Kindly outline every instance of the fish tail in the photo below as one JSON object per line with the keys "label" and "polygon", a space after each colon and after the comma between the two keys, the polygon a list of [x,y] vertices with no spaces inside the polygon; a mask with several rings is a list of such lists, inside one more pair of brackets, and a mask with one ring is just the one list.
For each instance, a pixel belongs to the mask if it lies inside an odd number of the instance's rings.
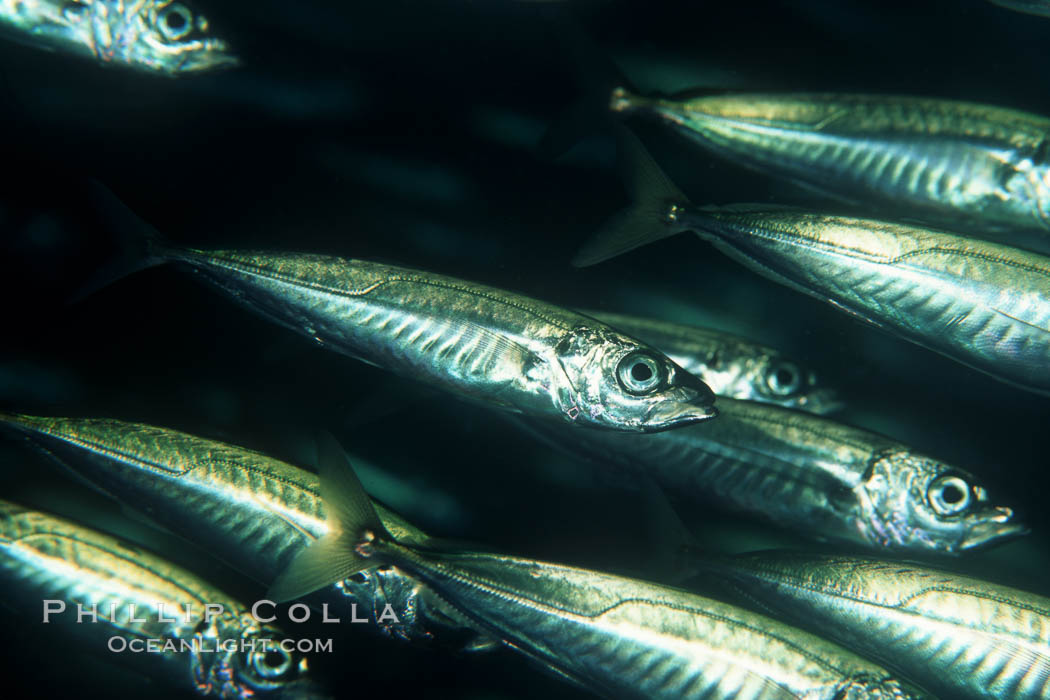
{"label": "fish tail", "polygon": [[318,438],[318,466],[321,479],[320,492],[327,516],[329,531],[324,536],[308,545],[277,578],[270,587],[267,597],[275,602],[282,602],[298,598],[342,580],[360,571],[378,566],[383,563],[368,553],[369,544],[376,540],[393,541],[392,537],[377,515],[371,501],[349,463],[341,447],[331,435],[323,434]]}
{"label": "fish tail", "polygon": [[688,199],[663,172],[634,134],[621,125],[618,130],[618,166],[634,203],[611,218],[586,242],[573,259],[573,265],[577,267],[589,266],[658,240],[690,230],[681,219],[680,210],[688,204]]}
{"label": "fish tail", "polygon": [[91,275],[86,283],[69,299],[69,303],[76,303],[119,280],[141,270],[163,264],[170,261],[172,248],[157,230],[131,210],[106,187],[97,181],[90,181],[89,186],[89,195],[103,224],[118,240],[118,252],[114,259]]}

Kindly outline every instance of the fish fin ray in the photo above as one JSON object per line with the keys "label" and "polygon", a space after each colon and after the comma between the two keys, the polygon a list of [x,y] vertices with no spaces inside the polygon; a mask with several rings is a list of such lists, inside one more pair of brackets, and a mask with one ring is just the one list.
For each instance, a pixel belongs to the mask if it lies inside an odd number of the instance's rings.
{"label": "fish fin ray", "polygon": [[380,562],[361,556],[355,549],[370,533],[374,537],[393,539],[377,515],[371,501],[349,463],[340,445],[329,433],[320,433],[317,440],[320,492],[327,516],[330,531],[318,540],[308,545],[277,578],[271,586],[268,593],[270,600],[281,602],[297,598],[344,579],[360,571],[377,566]]}
{"label": "fish fin ray", "polygon": [[633,133],[621,126],[617,128],[618,162],[620,171],[634,204],[611,217],[581,248],[573,260],[573,266],[586,267],[619,255],[646,244],[689,230],[688,226],[672,218],[673,206],[688,204],[688,199],[662,170]]}
{"label": "fish fin ray", "polygon": [[85,283],[66,300],[68,304],[78,303],[103,288],[138,271],[163,264],[168,260],[167,245],[158,231],[135,213],[100,182],[93,180],[88,183],[89,196],[104,226],[113,233],[119,242],[119,251],[116,257],[90,275]]}

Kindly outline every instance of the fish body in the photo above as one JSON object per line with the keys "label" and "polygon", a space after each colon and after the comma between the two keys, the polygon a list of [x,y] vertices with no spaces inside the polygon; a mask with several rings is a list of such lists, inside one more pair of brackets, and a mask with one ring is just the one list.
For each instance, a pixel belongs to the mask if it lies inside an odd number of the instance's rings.
{"label": "fish body", "polygon": [[[815,538],[903,552],[957,554],[1026,533],[1010,508],[992,506],[986,491],[973,475],[921,454],[889,438],[807,413],[756,402],[719,398],[720,416],[717,421],[649,436],[589,433],[578,436],[553,423],[528,422],[528,427],[550,443],[571,454],[650,478],[681,503],[698,508],[712,501],[759,516]],[[959,499],[951,500],[944,494],[959,489]]]}
{"label": "fish body", "polygon": [[635,206],[614,218],[585,245],[574,260],[576,265],[589,265],[674,234],[691,230],[733,259],[764,277],[831,304],[844,312],[1013,385],[1044,395],[1050,393],[1050,258],[1021,249],[914,225],[817,213],[798,209],[757,204],[710,207],[692,207],[630,132],[621,129],[620,152],[636,171]]}
{"label": "fish body", "polygon": [[202,72],[235,65],[239,62],[223,40],[209,36],[209,22],[181,2],[169,0],[0,0],[0,30],[20,42],[83,57],[108,65],[115,65],[140,71],[171,76]]}
{"label": "fish body", "polygon": [[789,358],[777,350],[731,333],[661,320],[614,313],[586,311],[590,315],[654,346],[691,374],[699,378],[719,396],[764,402],[820,414],[832,413],[840,404],[833,390],[824,386],[818,379],[816,372]]}
{"label": "fish body", "polygon": [[[44,601],[60,601],[66,608],[50,615],[47,623],[61,628],[61,637],[75,637],[97,654],[114,656],[122,662],[136,664],[151,677],[206,697],[227,698],[321,697],[310,687],[305,659],[277,645],[284,637],[278,628],[255,621],[247,607],[205,583],[192,574],[138,548],[69,521],[0,501],[0,578],[5,602],[32,618],[40,615]],[[115,637],[122,637],[124,642],[157,640],[156,645],[188,643],[186,650],[151,653],[112,653],[109,647]],[[222,613],[205,620],[205,605],[222,605]],[[78,604],[86,614],[96,611],[95,621],[89,616],[78,622]]]}
{"label": "fish body", "polygon": [[600,695],[615,698],[824,698],[828,700],[848,697],[893,698],[916,697],[885,671],[826,642],[765,617],[726,604],[667,587],[571,567],[513,557],[476,553],[441,553],[388,544],[374,545],[374,557],[410,570],[492,634],[551,669]]}
{"label": "fish body", "polygon": [[[254,451],[164,428],[109,419],[83,419],[0,414],[0,426],[21,436],[76,477],[222,559],[242,573],[268,586],[309,543],[330,531],[315,474]],[[328,588],[313,603],[332,603],[335,610],[354,602],[362,612],[369,611],[381,632],[397,638],[424,641],[440,636],[445,627],[460,628],[459,620],[434,594],[396,568],[369,571]],[[386,528],[408,542],[425,543],[429,538],[393,512],[376,503]],[[379,618],[388,603],[398,619]]]}
{"label": "fish body", "polygon": [[617,698],[835,698],[899,698],[919,696],[884,670],[829,643],[765,617],[683,591],[617,576],[512,556],[402,543],[385,530],[337,445],[322,443],[320,467],[327,508],[339,515],[339,528],[304,551],[269,591],[279,601],[311,590],[333,574],[391,564],[409,572],[436,590],[441,597],[494,636],[562,676],[602,696]]}
{"label": "fish body", "polygon": [[790,552],[766,552],[701,561],[699,565],[705,576],[717,576],[764,608],[810,627],[866,655],[877,658],[947,697],[988,700],[1015,700],[1050,697],[1050,599],[1016,589],[912,563],[854,557]]}
{"label": "fish body", "polygon": [[1050,231],[1050,119],[1011,109],[956,101],[900,96],[829,94],[729,94],[682,100],[641,98],[618,89],[612,97],[612,110],[624,112],[639,111],[655,115],[698,144],[733,161],[844,199],[876,204],[934,222],[973,225],[978,231],[1013,230]]}
{"label": "fish body", "polygon": [[797,211],[745,206],[733,208],[680,211],[679,221],[737,261],[760,274],[829,303],[851,315],[1006,382],[1037,393],[1050,393],[1050,258],[1016,248],[916,226]]}
{"label": "fish body", "polygon": [[383,368],[453,392],[466,399],[523,414],[554,416],[583,426],[643,432],[662,430],[715,417],[714,395],[707,386],[654,349],[584,315],[517,294],[437,274],[366,261],[316,255],[160,249],[153,262],[171,261],[190,266],[201,277],[235,300],[271,320],[316,340],[321,345]]}

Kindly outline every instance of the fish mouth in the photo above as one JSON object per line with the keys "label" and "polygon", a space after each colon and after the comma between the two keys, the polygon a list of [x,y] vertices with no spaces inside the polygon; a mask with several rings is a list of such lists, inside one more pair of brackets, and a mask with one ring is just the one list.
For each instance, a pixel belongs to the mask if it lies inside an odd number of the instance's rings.
{"label": "fish mouth", "polygon": [[839,398],[836,391],[829,389],[820,389],[806,394],[793,403],[793,407],[817,415],[828,415],[836,413],[846,408],[846,402]]}
{"label": "fish mouth", "polygon": [[196,73],[221,69],[233,68],[241,65],[241,60],[232,53],[228,44],[220,39],[206,39],[194,50],[186,52],[176,72],[180,74],[191,73]]}
{"label": "fish mouth", "polygon": [[1027,534],[1031,531],[1027,526],[1014,520],[1014,513],[1012,509],[1007,507],[995,507],[983,516],[981,521],[971,528],[959,546],[960,551],[969,551],[1004,542]]}
{"label": "fish mouth", "polygon": [[718,410],[715,406],[715,395],[702,383],[696,380],[705,391],[700,391],[690,387],[678,387],[675,391],[675,395],[668,397],[652,406],[641,426],[642,432],[658,432],[712,419],[718,417]]}

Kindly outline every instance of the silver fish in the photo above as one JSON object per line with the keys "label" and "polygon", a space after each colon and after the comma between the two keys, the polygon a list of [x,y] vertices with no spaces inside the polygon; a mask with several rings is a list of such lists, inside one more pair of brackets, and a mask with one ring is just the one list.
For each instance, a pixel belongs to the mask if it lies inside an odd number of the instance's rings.
{"label": "silver fish", "polygon": [[[317,475],[254,451],[168,429],[109,419],[84,419],[0,414],[0,426],[22,437],[83,482],[147,516],[153,522],[198,545],[258,582],[269,585],[309,543],[329,532]],[[444,629],[464,627],[458,615],[427,589],[395,567],[365,572],[329,588],[315,603],[330,602],[334,610],[356,604],[384,634],[395,638],[418,641],[440,640]],[[405,541],[425,545],[430,539],[393,512],[376,503],[385,527]],[[380,620],[387,603],[398,618]],[[482,648],[486,641],[474,639],[467,643],[473,648]]]}
{"label": "silver fish", "polygon": [[1050,119],[1014,110],[965,102],[902,96],[830,94],[729,94],[682,100],[641,98],[618,88],[613,95],[610,108],[619,112],[639,111],[655,115],[698,144],[733,161],[845,199],[885,205],[893,211],[953,226],[970,223],[982,234],[997,230],[1050,230]]}
{"label": "silver fish", "polygon": [[210,36],[209,22],[202,15],[196,14],[185,4],[171,0],[0,0],[0,31],[23,43],[92,59],[100,63],[171,76],[202,72],[237,65],[238,61],[224,41]]}
{"label": "silver fish", "polygon": [[699,508],[712,500],[755,515],[816,538],[902,552],[956,554],[1007,540],[1027,532],[1009,507],[993,506],[986,491],[975,476],[921,454],[889,438],[806,413],[755,402],[719,398],[720,416],[716,421],[649,436],[565,430],[554,422],[530,421],[524,425],[553,446],[606,467],[614,466],[651,479],[680,502]]}
{"label": "silver fish", "polygon": [[1050,697],[1050,599],[1001,585],[911,563],[844,556],[786,552],[764,552],[733,557],[702,559],[697,562],[704,575],[719,577],[753,601],[893,667],[947,697],[979,700],[1018,700]]}
{"label": "silver fish", "polygon": [[453,392],[466,399],[526,415],[557,417],[583,426],[642,432],[665,430],[716,416],[712,390],[653,348],[582,314],[503,290],[427,272],[373,262],[307,254],[181,249],[164,244],[143,222],[135,220],[134,225],[149,247],[138,267],[172,262],[181,264],[250,309],[329,348],[374,365]]}
{"label": "silver fish", "polygon": [[813,369],[806,367],[775,349],[731,333],[661,320],[606,312],[584,311],[590,315],[654,346],[691,374],[701,379],[719,396],[764,402],[824,415],[841,407],[835,391],[822,385]]}
{"label": "silver fish", "polygon": [[[39,620],[44,600],[53,601],[48,621],[59,637],[77,637],[89,650],[138,667],[151,677],[206,697],[227,698],[324,698],[309,678],[306,658],[279,645],[285,637],[277,627],[256,622],[248,608],[189,573],[159,558],[111,537],[57,517],[0,501],[0,580],[5,602],[20,612]],[[157,640],[156,645],[188,643],[186,650],[151,653],[112,653],[109,641],[120,636],[124,642]],[[78,623],[77,605],[96,613],[95,622],[89,617]],[[206,620],[205,605],[222,605],[222,612]]]}
{"label": "silver fish", "polygon": [[826,302],[858,318],[1020,388],[1044,394],[1050,393],[1050,258],[1011,247],[911,225],[820,214],[766,205],[739,205],[731,207],[692,207],[637,142],[626,136],[622,143],[643,173],[637,177],[653,189],[639,194],[638,208],[615,219],[616,224],[599,233],[578,255],[577,264],[590,264],[675,233],[693,231],[727,255],[765,277]]}
{"label": "silver fish", "polygon": [[1018,12],[1048,17],[1050,17],[1050,2],[1047,0],[989,0],[995,4]]}
{"label": "silver fish", "polygon": [[498,638],[562,676],[604,696],[616,698],[739,698],[827,698],[903,698],[921,695],[876,666],[821,639],[748,611],[672,588],[598,572],[504,555],[405,544],[386,531],[337,445],[327,443],[322,450],[322,481],[329,512],[339,514],[340,527],[305,550],[269,592],[276,600],[292,598],[358,571],[385,565],[396,565],[433,587],[449,603]]}

